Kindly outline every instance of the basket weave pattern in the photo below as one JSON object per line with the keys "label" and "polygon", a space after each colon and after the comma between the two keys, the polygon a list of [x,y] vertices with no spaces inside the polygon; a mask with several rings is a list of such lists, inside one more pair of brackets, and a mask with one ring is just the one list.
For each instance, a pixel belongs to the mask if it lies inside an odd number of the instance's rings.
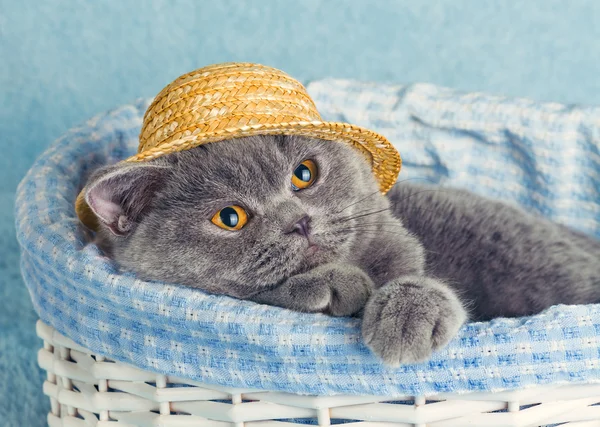
{"label": "basket weave pattern", "polygon": [[427,397],[417,396],[392,397],[374,396],[302,396],[287,393],[220,387],[189,380],[157,374],[96,356],[40,321],[37,327],[38,334],[45,342],[38,355],[39,364],[48,373],[43,389],[51,402],[51,411],[48,415],[49,427],[148,427],[152,426],[173,427],[272,427],[299,427],[309,420],[314,424],[325,426],[351,421],[345,425],[360,427],[460,427],[468,425],[477,426],[545,426],[550,424],[567,423],[568,427],[600,426],[600,406],[591,406],[600,403],[600,385],[552,386],[503,393],[447,394]]}

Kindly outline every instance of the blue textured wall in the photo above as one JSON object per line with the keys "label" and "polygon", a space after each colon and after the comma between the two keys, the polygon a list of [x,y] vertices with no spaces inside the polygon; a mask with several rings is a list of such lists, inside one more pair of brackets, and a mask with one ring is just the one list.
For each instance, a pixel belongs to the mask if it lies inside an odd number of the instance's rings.
{"label": "blue textured wall", "polygon": [[0,188],[10,187],[31,161],[31,156],[69,127],[95,113],[141,96],[151,96],[179,74],[210,63],[235,60],[260,62],[281,68],[302,80],[331,76],[404,82],[425,81],[458,88],[565,102],[600,103],[600,0],[569,0],[488,1],[466,0],[428,1],[341,0],[171,1],[66,1],[0,0],[0,144],[15,146],[9,155],[0,158],[0,170],[10,165],[10,181],[0,181]]}
{"label": "blue textured wall", "polygon": [[405,1],[363,0],[246,0],[178,1],[0,0],[0,424],[4,426],[43,426],[47,403],[39,389],[41,377],[35,366],[34,314],[19,278],[17,245],[14,237],[12,211],[14,188],[39,151],[64,131],[96,113],[142,96],[152,96],[178,75],[204,65],[224,61],[252,61],[280,67],[303,81],[329,76],[407,83],[421,81],[465,89],[570,103],[600,103],[600,0],[484,0]]}

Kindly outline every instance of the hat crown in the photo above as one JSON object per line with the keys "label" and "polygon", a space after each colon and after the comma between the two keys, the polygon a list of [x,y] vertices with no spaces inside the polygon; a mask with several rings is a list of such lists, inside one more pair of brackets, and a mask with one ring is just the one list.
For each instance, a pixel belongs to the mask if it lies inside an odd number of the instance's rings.
{"label": "hat crown", "polygon": [[303,85],[285,73],[277,69],[257,64],[245,63],[226,63],[205,67],[183,75],[164,88],[156,97],[145,113],[140,135],[139,153],[185,137],[230,129],[250,128],[267,124],[321,121],[321,117]]}

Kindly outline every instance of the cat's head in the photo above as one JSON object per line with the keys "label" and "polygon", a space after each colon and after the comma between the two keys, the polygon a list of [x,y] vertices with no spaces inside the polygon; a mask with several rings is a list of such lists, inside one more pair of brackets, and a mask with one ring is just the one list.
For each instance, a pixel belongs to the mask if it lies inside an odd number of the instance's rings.
{"label": "cat's head", "polygon": [[368,213],[388,207],[387,199],[380,194],[369,164],[358,150],[341,143],[290,136],[260,136],[208,144],[143,163],[122,163],[102,169],[92,176],[85,190],[86,200],[101,221],[98,242],[122,268],[132,271],[142,278],[182,284],[242,298],[325,262],[350,261],[356,246],[372,236],[362,224],[369,221]]}

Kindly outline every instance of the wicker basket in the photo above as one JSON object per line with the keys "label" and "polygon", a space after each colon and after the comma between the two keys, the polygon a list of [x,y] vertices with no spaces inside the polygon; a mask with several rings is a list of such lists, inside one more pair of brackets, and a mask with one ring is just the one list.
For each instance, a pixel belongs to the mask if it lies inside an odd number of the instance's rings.
{"label": "wicker basket", "polygon": [[323,426],[342,423],[359,427],[423,426],[434,427],[490,426],[541,426],[565,423],[574,427],[600,426],[600,403],[600,385],[548,386],[501,393],[442,394],[425,398],[421,396],[410,396],[391,398],[383,396],[305,396],[269,391],[220,387],[180,378],[157,374],[97,356],[58,333],[51,327],[39,321],[36,330],[45,343],[38,355],[39,366],[48,373],[42,390],[51,400],[51,411],[48,415],[49,427],[109,426],[136,427],[160,426],[164,427],[291,426],[308,423]]}

